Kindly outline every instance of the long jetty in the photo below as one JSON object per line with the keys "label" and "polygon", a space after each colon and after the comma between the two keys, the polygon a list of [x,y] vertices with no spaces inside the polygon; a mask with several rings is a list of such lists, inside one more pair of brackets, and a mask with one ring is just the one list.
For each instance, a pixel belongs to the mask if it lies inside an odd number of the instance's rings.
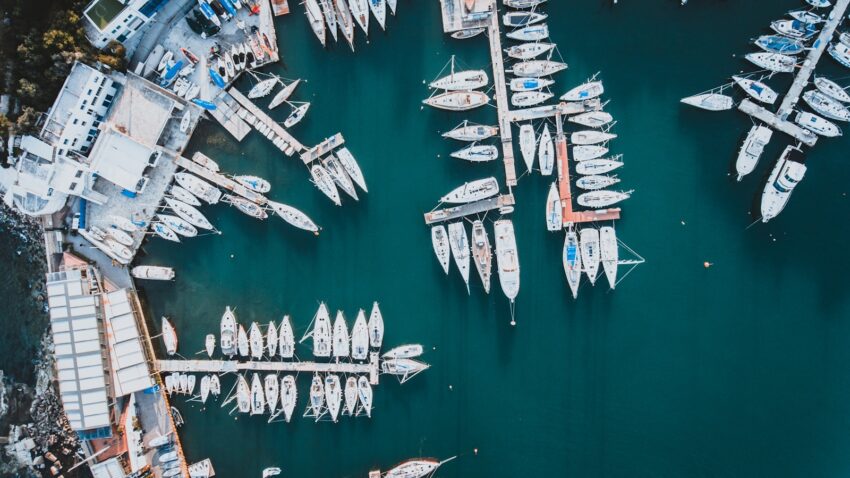
{"label": "long jetty", "polygon": [[227,191],[238,195],[248,200],[261,205],[265,205],[268,201],[266,197],[248,188],[228,177],[210,170],[191,160],[179,156],[174,159],[178,166],[210,182]]}
{"label": "long jetty", "polygon": [[490,16],[488,27],[488,33],[495,91],[495,97],[498,114],[499,127],[501,138],[506,185],[512,187],[517,185],[517,181],[509,106],[502,47],[501,42],[501,36],[498,13],[494,11]]}
{"label": "long jetty", "polygon": [[448,208],[435,210],[424,214],[425,221],[427,225],[458,219],[466,216],[483,213],[490,210],[499,209],[503,207],[513,206],[516,203],[513,194],[506,194],[495,197]]}
{"label": "long jetty", "polygon": [[237,103],[255,117],[266,126],[270,128],[276,136],[280,137],[287,143],[293,147],[299,153],[307,148],[295,138],[278,123],[258,107],[245,96],[235,88],[231,88],[228,93]]}

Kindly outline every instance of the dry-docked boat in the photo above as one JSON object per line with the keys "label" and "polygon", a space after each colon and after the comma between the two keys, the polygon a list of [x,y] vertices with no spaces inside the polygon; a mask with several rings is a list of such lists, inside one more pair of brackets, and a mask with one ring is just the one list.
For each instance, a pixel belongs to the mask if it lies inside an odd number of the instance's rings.
{"label": "dry-docked boat", "polygon": [[290,317],[286,314],[282,320],[278,329],[279,336],[278,339],[278,349],[279,353],[282,358],[291,358],[294,356],[295,344],[294,334]]}
{"label": "dry-docked boat", "polygon": [[599,268],[601,256],[600,257],[599,237],[599,233],[597,229],[592,227],[586,227],[581,229],[579,234],[580,238],[580,247],[583,267],[592,285],[595,284]]}
{"label": "dry-docked boat", "polygon": [[783,210],[794,189],[803,178],[806,172],[805,156],[800,148],[788,145],[783,152],[767,180],[762,195],[760,208],[763,222],[767,222]]}
{"label": "dry-docked boat", "polygon": [[316,419],[317,422],[323,413],[325,398],[324,383],[320,376],[317,372],[313,377],[310,390],[310,403],[309,405],[313,415]]}
{"label": "dry-docked boat", "polygon": [[318,187],[320,191],[333,201],[336,205],[341,206],[341,202],[338,190],[332,178],[326,169],[321,165],[315,164],[311,167],[310,171],[314,184]]}
{"label": "dry-docked boat", "polygon": [[454,139],[460,141],[474,142],[483,140],[489,138],[498,134],[498,127],[492,126],[473,124],[465,121],[448,132],[441,134],[445,138]]}
{"label": "dry-docked boat", "polygon": [[526,77],[535,77],[550,76],[567,68],[567,64],[550,60],[530,60],[514,64],[514,65],[510,72],[517,76]]}
{"label": "dry-docked boat", "polygon": [[208,356],[208,357],[212,357],[215,350],[215,334],[208,334],[205,338],[205,350]]}
{"label": "dry-docked boat", "polygon": [[581,206],[598,209],[607,207],[629,198],[631,194],[631,191],[626,192],[603,190],[593,191],[584,193],[578,196],[577,201]]}
{"label": "dry-docked boat", "polygon": [[620,182],[620,179],[616,177],[601,175],[590,175],[588,176],[583,176],[577,179],[576,184],[580,189],[589,190],[596,190],[603,189],[616,184]]}
{"label": "dry-docked boat", "polygon": [[105,231],[106,235],[110,237],[119,243],[123,245],[128,247],[133,245],[134,241],[131,235],[124,231],[114,226],[109,226]]}
{"label": "dry-docked boat", "polygon": [[598,158],[604,155],[608,152],[608,148],[596,145],[586,145],[584,146],[576,146],[572,148],[572,158],[577,161],[584,161]]}
{"label": "dry-docked boat", "polygon": [[365,376],[360,376],[358,379],[358,397],[361,404],[368,417],[371,417],[371,413],[373,397],[371,385]]}
{"label": "dry-docked boat", "polygon": [[175,179],[177,183],[195,196],[203,200],[209,204],[217,204],[223,194],[220,190],[198,177],[186,172],[175,173]]}
{"label": "dry-docked boat", "polygon": [[168,355],[174,355],[177,350],[178,342],[176,330],[166,316],[161,317],[162,334],[163,340]]}
{"label": "dry-docked boat", "polygon": [[734,76],[732,77],[736,84],[750,96],[760,102],[768,104],[774,104],[779,95],[774,90],[764,83],[762,82],[739,76]]}
{"label": "dry-docked boat", "polygon": [[740,181],[746,175],[753,171],[765,147],[771,139],[773,132],[769,127],[758,125],[754,125],[750,130],[738,154],[736,162],[737,180]]}
{"label": "dry-docked boat", "polygon": [[382,30],[385,30],[386,26],[386,0],[369,0],[369,7],[373,15],[379,24]]}
{"label": "dry-docked boat", "polygon": [[582,268],[578,237],[571,225],[567,232],[562,253],[562,261],[567,281],[572,293],[573,297],[577,298],[578,289],[580,284],[581,270]]}
{"label": "dry-docked boat", "polygon": [[370,345],[375,348],[379,348],[381,347],[384,334],[384,324],[381,311],[380,310],[378,302],[374,302],[370,313],[370,317],[368,323]]}
{"label": "dry-docked boat", "polygon": [[263,413],[265,408],[265,400],[262,382],[258,374],[254,373],[252,377],[250,396],[251,408],[250,415],[258,415]]}
{"label": "dry-docked boat", "polygon": [[549,35],[548,25],[544,24],[537,24],[524,27],[513,31],[506,34],[507,37],[511,39],[526,42],[534,42],[546,39]]}
{"label": "dry-docked boat", "polygon": [[305,6],[305,14],[315,35],[324,47],[326,44],[326,33],[324,20],[322,16],[322,13],[317,0],[305,0],[304,4]]}
{"label": "dry-docked boat", "polygon": [[584,83],[573,88],[560,97],[562,101],[581,101],[596,98],[600,96],[604,93],[604,86],[602,82],[603,81],[593,80]]}
{"label": "dry-docked boat", "polygon": [[166,197],[164,199],[167,205],[179,216],[193,225],[201,228],[210,230],[214,229],[212,225],[203,214],[192,206],[172,198]]}
{"label": "dry-docked boat", "polygon": [[330,374],[325,377],[325,396],[329,414],[333,422],[337,422],[342,398],[342,391],[340,381],[338,375],[334,374]]}
{"label": "dry-docked boat", "polygon": [[350,354],[350,338],[347,324],[342,311],[338,311],[333,324],[332,349],[332,356],[336,358],[348,357]]}
{"label": "dry-docked boat", "polygon": [[480,277],[486,294],[489,293],[491,279],[492,257],[490,241],[482,220],[474,220],[472,227],[472,239],[471,244],[473,261]]}
{"label": "dry-docked boat", "polygon": [[280,390],[281,406],[285,421],[289,424],[297,402],[297,396],[298,394],[294,376],[290,375],[285,375],[281,380]]}
{"label": "dry-docked boat", "polygon": [[343,147],[336,151],[336,156],[340,164],[353,182],[365,192],[368,192],[364,176],[357,162],[354,157],[346,147]]}
{"label": "dry-docked boat", "polygon": [[555,46],[553,43],[539,42],[531,42],[512,46],[505,50],[509,57],[521,60],[529,60],[537,57],[552,50]]}
{"label": "dry-docked boat", "polygon": [[266,404],[269,410],[269,413],[273,415],[277,407],[280,389],[280,383],[275,374],[267,374],[264,378],[264,389]]}
{"label": "dry-docked boat", "polygon": [[140,231],[141,227],[129,219],[125,217],[119,216],[112,216],[111,219],[113,225],[127,232],[131,233]]}
{"label": "dry-docked boat", "polygon": [[262,359],[264,348],[263,335],[257,323],[252,321],[249,331],[249,340],[250,356],[255,359]]}
{"label": "dry-docked boat", "polygon": [[513,223],[507,219],[495,221],[494,228],[497,265],[500,283],[502,290],[512,304],[518,295],[520,284],[520,267]]}
{"label": "dry-docked boat", "polygon": [[351,197],[356,200],[359,200],[356,190],[352,181],[338,160],[333,154],[329,154],[322,162],[331,177],[338,186]]}
{"label": "dry-docked boat", "polygon": [[535,12],[525,12],[522,11],[518,12],[509,12],[504,14],[502,18],[503,23],[506,27],[515,28],[523,27],[539,23],[543,21],[547,18],[547,15]]}
{"label": "dry-docked boat", "polygon": [[563,225],[563,210],[558,188],[554,181],[550,186],[546,203],[546,222],[548,231],[556,231],[562,229]]}
{"label": "dry-docked boat", "polygon": [[239,354],[242,357],[248,357],[250,354],[250,344],[247,332],[242,324],[238,324],[236,337],[236,341]]}
{"label": "dry-docked boat", "polygon": [[850,121],[850,110],[846,106],[817,90],[811,90],[804,93],[802,97],[805,102],[814,110],[818,113],[828,118],[840,121]]}
{"label": "dry-docked boat", "polygon": [[321,8],[325,21],[328,27],[328,29],[335,42],[338,38],[337,33],[338,28],[336,18],[336,14],[330,0],[319,0],[319,4]]}
{"label": "dry-docked boat", "polygon": [[304,213],[294,207],[273,201],[268,201],[267,203],[269,207],[285,221],[291,225],[301,229],[316,233],[319,231],[319,227]]}
{"label": "dry-docked boat", "polygon": [[600,243],[600,250],[601,262],[607,279],[611,289],[615,288],[617,280],[617,269],[619,260],[618,253],[618,242],[616,237],[616,233],[614,228],[610,226],[604,226],[599,229]]}
{"label": "dry-docked boat", "polygon": [[776,53],[760,52],[758,53],[752,53],[745,55],[745,59],[758,66],[761,68],[776,72],[789,73],[793,71],[796,66],[796,59],[792,56]]}
{"label": "dry-docked boat", "polygon": [[197,207],[201,206],[201,203],[196,196],[195,196],[190,192],[182,187],[176,184],[172,184],[169,190],[169,194],[175,198],[188,204]]}
{"label": "dry-docked boat", "polygon": [[181,218],[176,216],[164,214],[156,214],[157,219],[168,226],[168,228],[185,237],[194,237],[198,235],[198,230],[193,225]]}
{"label": "dry-docked boat", "polygon": [[394,359],[413,358],[421,356],[424,350],[423,346],[419,344],[410,344],[393,348],[382,355],[382,358],[388,360]]}
{"label": "dry-docked boat", "polygon": [[840,41],[842,42],[831,44],[828,49],[828,53],[838,62],[845,67],[850,68],[850,42]]}
{"label": "dry-docked boat", "polygon": [[273,77],[260,81],[251,88],[247,94],[247,98],[254,99],[264,97],[271,93],[275,86],[279,83],[279,79],[277,77]]}
{"label": "dry-docked boat", "polygon": [[826,95],[834,99],[843,103],[850,103],[850,94],[848,94],[844,87],[842,87],[835,82],[825,77],[815,77],[814,83],[817,89]]}
{"label": "dry-docked boat", "polygon": [[539,160],[541,174],[545,176],[551,175],[553,170],[555,157],[554,148],[548,124],[544,124],[544,128],[539,140],[538,151],[538,162]]}
{"label": "dry-docked boat", "polygon": [[473,162],[483,162],[496,160],[498,157],[498,150],[495,146],[489,145],[480,145],[472,144],[472,145],[457,151],[450,153],[451,157],[465,160]]}
{"label": "dry-docked boat", "polygon": [[519,138],[521,154],[529,172],[531,172],[534,164],[536,145],[536,136],[532,125],[530,123],[521,125],[520,129]]}
{"label": "dry-docked boat", "polygon": [[582,161],[576,165],[576,173],[583,175],[594,175],[605,174],[623,166],[624,162],[620,161],[621,155],[616,155],[610,159],[604,158],[600,158]]}
{"label": "dry-docked boat", "polygon": [[357,389],[357,379],[354,375],[347,377],[344,389],[344,401],[343,414],[354,415],[356,411],[358,394]]}
{"label": "dry-docked boat", "polygon": [[225,198],[231,204],[237,207],[237,209],[245,214],[255,218],[263,220],[267,218],[268,216],[267,212],[260,206],[253,202],[241,197],[233,195],[226,195]]}
{"label": "dry-docked boat", "polygon": [[452,111],[464,111],[473,109],[484,105],[488,103],[490,99],[487,94],[477,91],[449,91],[445,93],[433,96],[423,101],[424,104],[440,109]]}
{"label": "dry-docked boat", "polygon": [[432,226],[431,232],[432,244],[436,256],[445,273],[448,274],[450,265],[450,258],[451,254],[448,236],[445,227],[442,225]]}
{"label": "dry-docked boat", "polygon": [[458,204],[472,202],[494,196],[499,193],[499,185],[497,179],[492,177],[481,179],[468,182],[463,185],[456,188],[440,199],[441,202]]}
{"label": "dry-docked boat", "polygon": [[131,250],[124,245],[115,240],[112,236],[108,236],[102,241],[108,248],[111,252],[118,256],[118,257],[123,264],[129,263],[133,258],[133,254]]}
{"label": "dry-docked boat", "polygon": [[679,101],[683,103],[703,109],[711,111],[719,111],[731,109],[734,105],[734,99],[729,96],[717,93],[706,93],[683,98]]}
{"label": "dry-docked boat", "polygon": [[537,105],[548,100],[554,96],[552,93],[539,91],[527,91],[525,92],[518,92],[511,95],[511,104],[516,107],[525,107]]}
{"label": "dry-docked boat", "polygon": [[237,382],[237,405],[240,413],[247,413],[251,411],[251,390],[243,375],[239,375]]}
{"label": "dry-docked boat", "polygon": [[235,315],[228,305],[222,316],[220,322],[220,345],[222,354],[229,357],[233,357],[237,352],[237,327]]}
{"label": "dry-docked boat", "polygon": [[451,91],[461,91],[474,90],[486,86],[489,81],[488,76],[484,70],[478,70],[456,71],[452,70],[450,74],[434,81],[429,84],[429,88]]}
{"label": "dry-docked boat", "polygon": [[330,0],[334,4],[338,27],[349,44],[353,52],[354,50],[354,25],[351,13],[347,4],[346,0]]}
{"label": "dry-docked boat", "polygon": [[616,134],[594,130],[586,130],[571,133],[570,140],[572,144],[579,145],[589,145],[607,142],[617,137]]}
{"label": "dry-docked boat", "polygon": [[553,84],[555,80],[544,78],[528,77],[512,78],[509,84],[511,92],[523,92],[540,90]]}
{"label": "dry-docked boat", "polygon": [[451,253],[469,292],[469,273],[470,251],[468,238],[465,227],[463,222],[455,222],[449,224],[448,229],[449,240]]}
{"label": "dry-docked boat", "polygon": [[233,179],[247,188],[259,193],[264,194],[270,191],[271,187],[270,183],[266,180],[258,176],[250,175],[243,175],[239,176],[234,176]]}
{"label": "dry-docked boat", "polygon": [[368,37],[369,21],[369,11],[368,0],[349,0],[349,6],[355,21]]}
{"label": "dry-docked boat", "polygon": [[313,343],[313,354],[317,357],[329,357],[331,353],[331,326],[329,314],[326,305],[322,302],[316,314],[314,328],[312,333]]}
{"label": "dry-docked boat", "polygon": [[[290,114],[284,121],[284,125],[286,128],[290,128],[300,122],[306,115],[308,111],[311,104],[309,102],[305,102],[294,109]],[[345,0],[338,0],[343,1]]]}
{"label": "dry-docked boat", "polygon": [[474,28],[466,29],[454,32],[451,36],[452,38],[461,40],[471,38],[477,36],[486,31],[486,28],[480,27],[478,28]]}
{"label": "dry-docked boat", "polygon": [[366,320],[364,311],[360,308],[351,332],[351,357],[356,360],[366,360],[368,356],[369,346],[369,342],[368,325]]}
{"label": "dry-docked boat", "polygon": [[817,115],[807,112],[798,112],[794,121],[799,125],[821,136],[828,137],[837,137],[842,135],[841,129],[835,124]]}
{"label": "dry-docked boat", "polygon": [[[273,97],[268,107],[269,109],[273,109],[289,99],[289,98],[300,83],[301,79],[296,79],[296,80],[287,85]],[[314,2],[317,0],[309,0],[310,1]],[[324,31],[324,25],[321,30]]]}
{"label": "dry-docked boat", "polygon": [[174,270],[170,267],[156,266],[136,266],[131,270],[131,274],[134,278],[150,280],[172,280],[175,276]]}
{"label": "dry-docked boat", "polygon": [[597,128],[601,127],[613,121],[612,115],[603,111],[589,111],[591,112],[582,113],[578,115],[569,117],[567,121],[588,127]]}

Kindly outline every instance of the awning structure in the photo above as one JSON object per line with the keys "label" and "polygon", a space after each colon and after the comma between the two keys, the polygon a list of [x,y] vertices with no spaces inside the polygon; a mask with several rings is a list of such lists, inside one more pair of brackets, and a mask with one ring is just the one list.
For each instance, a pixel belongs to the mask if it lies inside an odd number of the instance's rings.
{"label": "awning structure", "polygon": [[111,367],[113,375],[113,387],[115,396],[120,397],[152,387],[154,383],[144,352],[136,319],[126,288],[103,294],[103,303]]}

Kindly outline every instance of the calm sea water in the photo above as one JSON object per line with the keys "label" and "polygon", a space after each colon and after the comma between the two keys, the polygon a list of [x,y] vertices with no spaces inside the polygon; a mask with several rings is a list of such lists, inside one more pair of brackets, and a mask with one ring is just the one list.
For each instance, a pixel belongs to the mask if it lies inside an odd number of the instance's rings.
{"label": "calm sea water", "polygon": [[[227,207],[207,207],[203,211],[225,234],[189,240],[180,245],[151,240],[144,263],[174,265],[179,276],[175,284],[143,284],[151,318],[173,315],[185,356],[202,349],[204,334],[216,331],[225,305],[235,306],[241,322],[278,320],[286,312],[303,333],[321,299],[353,319],[357,310],[380,300],[387,327],[386,345],[423,342],[431,369],[402,387],[386,377],[376,391],[374,418],[315,424],[306,419],[269,425],[262,418],[230,418],[224,409],[177,402],[187,422],[181,433],[190,458],[212,457],[220,477],[258,476],[264,466],[281,465],[287,476],[362,477],[373,467],[387,468],[411,456],[460,457],[438,473],[445,477],[496,476],[838,476],[850,471],[850,305],[848,298],[846,139],[823,141],[810,156],[810,171],[785,212],[771,224],[746,228],[756,218],[748,213],[761,189],[768,162],[738,185],[728,174],[749,120],[736,112],[710,113],[681,107],[679,98],[711,88],[736,72],[753,70],[739,58],[752,49],[748,40],[766,32],[769,22],[802,2],[787,0],[764,2],[696,0],[683,9],[673,0],[623,1],[614,9],[604,0],[550,1],[547,6],[553,38],[571,69],[557,77],[559,93],[601,70],[620,138],[612,145],[628,162],[620,174],[625,188],[637,190],[617,225],[620,238],[648,259],[613,292],[584,284],[577,302],[569,296],[559,257],[564,236],[545,232],[543,204],[549,183],[537,175],[520,179],[515,215],[522,274],[515,329],[509,326],[509,307],[494,278],[493,294],[485,296],[474,273],[470,297],[456,272],[445,278],[432,253],[429,232],[421,217],[441,195],[464,181],[492,175],[503,178],[502,164],[472,166],[446,157],[456,147],[438,136],[465,118],[495,124],[494,107],[464,115],[422,110],[419,103],[428,93],[422,82],[433,79],[454,53],[465,67],[489,67],[486,38],[457,42],[441,34],[438,2],[402,0],[386,34],[376,31],[367,45],[359,34],[355,55],[343,43],[322,51],[296,4],[294,14],[277,20],[283,61],[271,70],[288,78],[307,78],[295,97],[314,102],[307,118],[293,133],[309,145],[341,130],[364,170],[371,191],[358,203],[336,208],[308,182],[308,173],[299,162],[283,156],[256,133],[238,145],[215,124],[202,125],[191,147],[218,160],[226,172],[262,175],[274,184],[270,197],[304,210],[325,228],[318,239],[274,219],[261,223]],[[825,57],[821,72],[846,79],[849,75]],[[784,146],[785,137],[771,145],[764,158],[774,159]],[[301,409],[305,406],[309,377],[300,377]],[[771,83],[784,89],[787,78]]]}

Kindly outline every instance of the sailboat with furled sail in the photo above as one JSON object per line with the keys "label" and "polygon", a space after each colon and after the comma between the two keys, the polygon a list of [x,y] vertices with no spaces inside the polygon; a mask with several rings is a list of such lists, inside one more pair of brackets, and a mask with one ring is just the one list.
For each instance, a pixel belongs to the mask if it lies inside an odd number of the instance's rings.
{"label": "sailboat with furled sail", "polygon": [[317,0],[305,0],[304,4],[305,6],[305,13],[312,29],[314,33],[324,47],[326,44],[326,34],[325,23]]}
{"label": "sailboat with furled sail", "polygon": [[339,27],[350,46],[351,50],[354,51],[354,22],[346,0],[330,0],[333,2],[335,9],[337,21]]}
{"label": "sailboat with furled sail", "polygon": [[517,251],[516,240],[512,221],[505,219],[495,221],[494,226],[496,249],[496,257],[501,288],[512,304],[518,295],[520,283],[520,266]]}

